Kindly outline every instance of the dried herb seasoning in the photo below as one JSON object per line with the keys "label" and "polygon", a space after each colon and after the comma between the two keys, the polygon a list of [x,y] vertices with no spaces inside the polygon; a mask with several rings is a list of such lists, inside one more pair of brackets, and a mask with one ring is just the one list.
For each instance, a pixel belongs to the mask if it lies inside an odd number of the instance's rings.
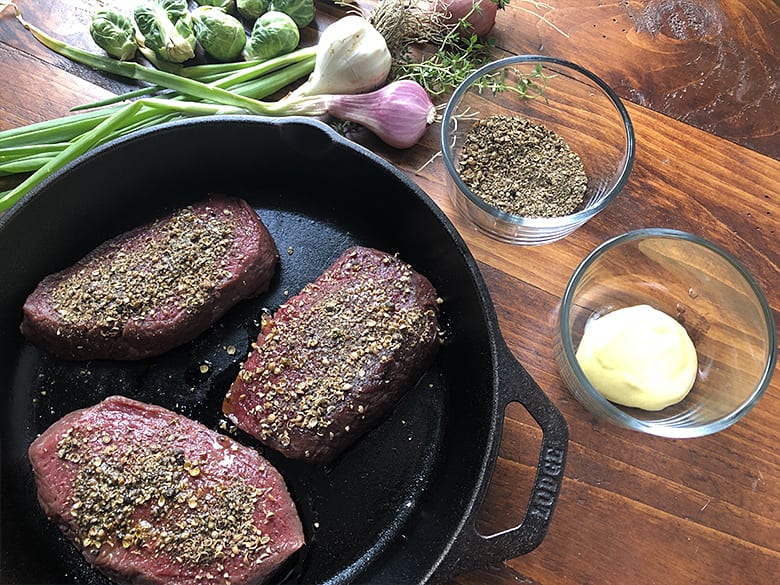
{"label": "dried herb seasoning", "polygon": [[[328,272],[315,283],[308,284],[301,293],[313,295],[306,300],[299,296],[288,302],[300,307],[314,299],[313,304],[305,310],[297,310],[295,318],[264,322],[265,337],[262,346],[253,345],[253,349],[266,357],[255,370],[244,369],[238,374],[243,380],[254,383],[264,397],[252,410],[261,420],[262,437],[278,436],[283,446],[290,444],[290,431],[297,428],[332,434],[328,429],[332,422],[332,413],[350,398],[355,385],[365,382],[377,365],[386,363],[394,353],[410,341],[430,334],[431,309],[399,306],[388,287],[394,287],[399,297],[411,294],[409,283],[412,277],[412,268],[406,264],[399,265],[400,275],[390,286],[380,275],[381,266],[362,263],[354,251],[339,273]],[[318,296],[315,291],[320,288],[330,288],[330,296]],[[361,276],[350,279],[345,275],[350,271]],[[348,284],[332,286],[343,278]],[[289,413],[279,417],[275,412],[281,410]],[[390,258],[382,259],[383,266],[390,264]],[[357,408],[359,414],[365,413],[362,405]],[[289,356],[278,361],[278,355]],[[265,412],[273,406],[271,414]]]}
{"label": "dried herb seasoning", "polygon": [[[82,465],[73,483],[70,511],[77,528],[77,536],[82,547],[96,554],[104,544],[114,547],[152,549],[155,555],[164,553],[182,562],[198,565],[234,557],[248,559],[268,544],[271,538],[254,523],[255,507],[264,494],[262,489],[247,483],[239,477],[222,484],[212,485],[200,478],[202,461],[187,459],[183,450],[177,446],[178,437],[173,433],[167,438],[168,444],[125,443],[105,433],[97,438],[87,429],[72,426],[58,443],[57,458]],[[148,510],[154,522],[138,518],[139,510]]]}
{"label": "dried herb seasoning", "polygon": [[476,122],[466,135],[459,163],[459,173],[472,192],[488,204],[506,213],[526,217],[559,217],[574,212],[582,202],[587,188],[588,179],[580,158],[557,133],[541,124],[519,116],[494,115]]}
{"label": "dried herb seasoning", "polygon": [[231,276],[224,265],[231,243],[231,236],[236,226],[236,220],[231,211],[225,208],[221,213],[215,210],[207,217],[196,214],[190,206],[177,212],[169,219],[156,221],[151,229],[156,235],[147,237],[143,244],[128,252],[119,244],[113,244],[107,257],[93,258],[71,277],[60,282],[52,291],[52,304],[62,318],[69,323],[92,322],[119,336],[128,319],[149,317],[160,307],[177,307],[195,309],[207,302],[217,281]]}

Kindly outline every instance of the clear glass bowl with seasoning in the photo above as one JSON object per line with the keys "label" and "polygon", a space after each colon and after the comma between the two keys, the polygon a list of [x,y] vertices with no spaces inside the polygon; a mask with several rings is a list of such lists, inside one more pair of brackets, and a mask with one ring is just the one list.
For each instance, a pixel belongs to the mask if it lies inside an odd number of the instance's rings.
{"label": "clear glass bowl with seasoning", "polygon": [[[563,379],[570,392],[592,413],[621,427],[672,438],[687,438],[707,435],[725,429],[745,416],[757,403],[769,385],[777,363],[778,337],[771,310],[760,288],[744,267],[726,251],[699,236],[671,229],[649,228],[626,233],[604,243],[591,252],[576,268],[562,296],[555,336],[556,359]],[[583,340],[603,318],[621,309],[646,305],[673,319],[682,327],[695,348],[694,376],[690,390],[681,400],[658,410],[623,405],[603,395],[616,391],[628,396],[648,380],[628,376],[617,378],[621,366],[612,361],[617,353],[634,348],[636,361],[646,360],[645,371],[654,379],[665,370],[652,341],[635,322],[625,321],[628,338],[612,337],[620,343],[612,347],[603,342],[599,365],[609,369],[617,387],[605,392],[605,380],[594,373],[583,351]]]}
{"label": "clear glass bowl with seasoning", "polygon": [[488,64],[473,73],[453,93],[443,113],[440,138],[450,197],[457,209],[480,230],[500,240],[522,245],[546,244],[565,237],[605,208],[622,189],[632,168],[635,151],[633,128],[628,113],[618,97],[600,78],[580,66],[557,58],[533,55],[507,57]]}

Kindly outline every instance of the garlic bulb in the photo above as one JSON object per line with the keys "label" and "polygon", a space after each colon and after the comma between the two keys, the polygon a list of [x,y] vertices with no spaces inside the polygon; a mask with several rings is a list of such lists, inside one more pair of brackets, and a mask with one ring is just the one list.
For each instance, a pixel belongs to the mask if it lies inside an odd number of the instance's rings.
{"label": "garlic bulb", "polygon": [[323,96],[327,104],[327,112],[334,117],[363,125],[374,133],[387,144],[396,148],[409,148],[415,145],[426,131],[428,125],[434,122],[436,117],[436,110],[424,88],[416,82],[409,80],[399,80],[373,92],[363,94]]}
{"label": "garlic bulb", "polygon": [[326,94],[351,94],[369,91],[381,85],[386,79],[390,71],[392,59],[384,37],[364,18],[356,15],[347,15],[331,24],[323,31],[318,43],[314,69],[307,81],[291,94],[290,98]]}

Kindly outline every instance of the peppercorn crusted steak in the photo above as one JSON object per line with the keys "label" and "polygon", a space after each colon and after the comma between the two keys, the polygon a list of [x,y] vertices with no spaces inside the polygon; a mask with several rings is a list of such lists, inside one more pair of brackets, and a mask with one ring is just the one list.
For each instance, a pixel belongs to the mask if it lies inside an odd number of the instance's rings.
{"label": "peppercorn crusted steak", "polygon": [[21,333],[36,346],[65,359],[104,359],[134,360],[161,354],[198,336],[239,301],[259,294],[268,288],[278,259],[278,251],[270,234],[253,209],[242,199],[213,194],[206,200],[178,210],[163,218],[120,235],[104,243],[69,268],[45,277],[25,302]]}
{"label": "peppercorn crusted steak", "polygon": [[49,518],[59,525],[92,565],[119,583],[174,585],[216,584],[262,584],[282,563],[305,543],[301,523],[282,476],[254,450],[167,409],[114,395],[94,406],[70,413],[51,426],[29,447],[29,458],[35,474],[40,505]]}
{"label": "peppercorn crusted steak", "polygon": [[316,280],[279,308],[272,318],[264,318],[258,339],[223,401],[223,411],[237,426],[287,457],[321,463],[330,461],[366,432],[383,420],[402,395],[414,385],[434,359],[439,343],[437,294],[430,282],[397,257],[375,249],[355,247],[348,250]]}

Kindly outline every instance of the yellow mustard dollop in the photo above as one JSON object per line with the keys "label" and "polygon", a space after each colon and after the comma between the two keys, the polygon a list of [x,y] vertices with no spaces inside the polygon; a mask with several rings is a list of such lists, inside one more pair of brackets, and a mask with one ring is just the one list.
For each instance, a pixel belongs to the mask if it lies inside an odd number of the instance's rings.
{"label": "yellow mustard dollop", "polygon": [[590,321],[586,328],[576,354],[580,366],[591,384],[607,399],[618,404],[653,411],[657,411],[681,401],[690,391],[696,379],[698,363],[695,347],[683,326],[671,316],[648,305],[638,305],[619,309]]}

